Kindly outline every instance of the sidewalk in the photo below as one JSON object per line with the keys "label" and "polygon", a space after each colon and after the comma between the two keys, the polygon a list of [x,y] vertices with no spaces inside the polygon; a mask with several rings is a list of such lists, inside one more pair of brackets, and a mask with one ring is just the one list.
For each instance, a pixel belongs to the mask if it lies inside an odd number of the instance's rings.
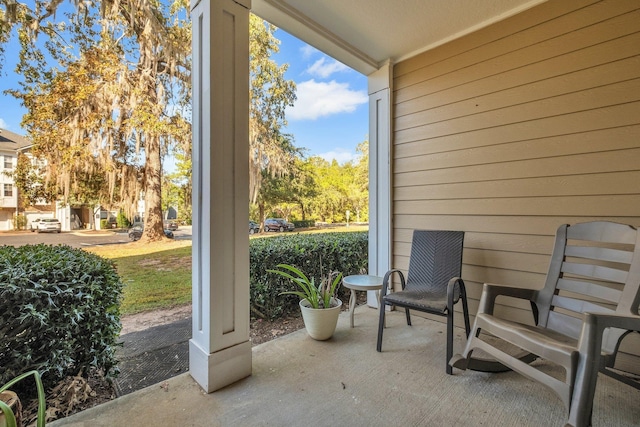
{"label": "sidewalk", "polygon": [[189,340],[191,336],[191,318],[181,320],[122,335],[119,340],[123,345],[116,350],[116,356],[119,361],[120,373],[115,381],[116,395],[119,397],[165,380],[188,371],[188,356]]}
{"label": "sidewalk", "polygon": [[118,233],[125,233],[128,231],[124,229],[101,230],[76,229],[67,232],[77,235],[84,235],[101,236],[112,235]]}

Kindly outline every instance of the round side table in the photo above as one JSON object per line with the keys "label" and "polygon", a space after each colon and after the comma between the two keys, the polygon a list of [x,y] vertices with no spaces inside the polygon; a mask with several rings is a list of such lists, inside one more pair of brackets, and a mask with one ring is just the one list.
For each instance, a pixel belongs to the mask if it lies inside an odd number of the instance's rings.
{"label": "round side table", "polygon": [[356,291],[376,291],[376,296],[378,301],[378,305],[380,305],[380,291],[382,287],[383,281],[382,277],[367,275],[351,275],[343,278],[343,285],[351,290],[351,294],[349,303],[350,321],[351,328],[354,328],[354,315],[356,304]]}

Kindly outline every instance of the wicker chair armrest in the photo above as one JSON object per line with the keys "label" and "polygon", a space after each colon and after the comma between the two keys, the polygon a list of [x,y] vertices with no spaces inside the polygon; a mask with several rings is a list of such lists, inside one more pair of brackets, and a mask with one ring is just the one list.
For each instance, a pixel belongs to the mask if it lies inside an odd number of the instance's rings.
{"label": "wicker chair armrest", "polygon": [[401,270],[397,269],[390,269],[385,275],[383,279],[383,283],[380,295],[380,299],[381,298],[386,295],[389,288],[389,281],[391,277],[394,273],[397,273],[400,279],[402,288],[404,290],[406,284],[405,280],[404,275]]}
{"label": "wicker chair armrest", "polygon": [[[460,299],[461,295],[466,295],[466,291],[464,282],[461,277],[454,277],[449,280],[447,287],[447,295],[449,303],[455,304]],[[456,295],[456,287],[458,291]]]}

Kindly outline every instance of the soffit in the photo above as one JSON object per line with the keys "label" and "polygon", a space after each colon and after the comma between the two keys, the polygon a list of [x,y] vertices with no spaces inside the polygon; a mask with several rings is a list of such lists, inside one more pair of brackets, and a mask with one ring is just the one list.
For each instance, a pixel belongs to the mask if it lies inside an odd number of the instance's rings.
{"label": "soffit", "polygon": [[366,75],[374,71],[387,61],[397,62],[511,16],[545,1],[539,0],[320,0],[252,0],[252,11],[268,21]]}

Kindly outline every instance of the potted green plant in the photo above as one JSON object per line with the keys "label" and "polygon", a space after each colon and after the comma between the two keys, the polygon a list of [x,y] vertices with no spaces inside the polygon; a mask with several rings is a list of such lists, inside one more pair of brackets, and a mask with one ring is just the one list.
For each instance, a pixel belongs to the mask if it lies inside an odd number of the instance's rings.
{"label": "potted green plant", "polygon": [[281,293],[280,295],[290,294],[299,296],[301,299],[299,303],[305,327],[311,338],[318,340],[326,340],[332,337],[335,330],[343,302],[337,298],[335,294],[342,277],[342,273],[334,272],[320,279],[320,283],[316,285],[313,276],[310,280],[301,270],[293,266],[285,264],[280,264],[276,266],[282,270],[267,270],[270,272],[278,274],[294,282],[301,289],[297,291],[289,291]]}
{"label": "potted green plant", "polygon": [[7,389],[27,377],[33,375],[35,379],[36,383],[38,399],[37,427],[45,427],[46,403],[46,399],[43,385],[39,374],[36,370],[32,370],[21,375],[15,378],[0,388],[0,427],[15,427],[19,425],[20,415],[18,412],[18,419],[11,406],[19,407],[20,403],[15,394]]}

